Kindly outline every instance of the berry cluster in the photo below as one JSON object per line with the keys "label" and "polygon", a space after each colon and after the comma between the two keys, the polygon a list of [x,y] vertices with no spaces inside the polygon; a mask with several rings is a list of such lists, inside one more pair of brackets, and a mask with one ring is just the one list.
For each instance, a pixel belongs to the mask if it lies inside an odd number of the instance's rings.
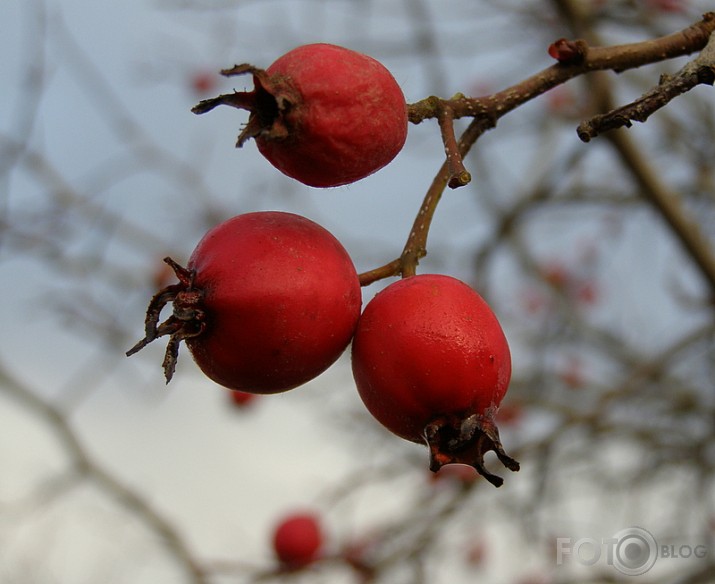
{"label": "berry cluster", "polygon": [[[145,323],[145,337],[127,352],[129,356],[161,336],[169,337],[164,364],[167,383],[173,375],[181,341],[185,342],[198,366],[212,381],[243,394],[270,394],[293,389],[313,379],[334,363],[352,341],[352,366],[357,389],[369,412],[391,432],[409,441],[428,444],[433,472],[450,463],[469,464],[497,487],[503,482],[484,467],[483,454],[491,449],[508,469],[518,470],[520,465],[503,451],[494,419],[511,379],[510,349],[498,320],[485,301],[469,285],[449,276],[429,274],[405,276],[376,295],[362,311],[361,280],[347,251],[331,233],[303,216],[266,210],[236,216],[212,228],[197,245],[185,268],[166,258],[179,281],[160,290],[150,302]],[[254,91],[226,94],[200,102],[193,111],[200,114],[223,104],[250,110],[249,120],[238,139],[238,146],[253,137],[263,155],[282,172],[310,186],[331,187],[356,181],[387,165],[403,147],[407,131],[407,105],[397,82],[381,64],[365,55],[328,44],[303,45],[283,56],[266,70],[243,64],[222,72],[226,75],[253,74]],[[162,323],[159,316],[167,303],[173,304],[173,314]],[[277,534],[277,549],[287,548],[288,535]],[[287,564],[296,563],[291,551],[278,552]]]}

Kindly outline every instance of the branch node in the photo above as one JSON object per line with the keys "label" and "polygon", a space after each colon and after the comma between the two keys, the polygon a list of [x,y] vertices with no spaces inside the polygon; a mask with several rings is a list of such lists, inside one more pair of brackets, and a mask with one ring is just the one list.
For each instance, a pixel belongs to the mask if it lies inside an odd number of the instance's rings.
{"label": "branch node", "polygon": [[576,40],[569,40],[564,38],[560,38],[552,43],[548,48],[548,54],[555,59],[561,64],[566,65],[575,65],[584,61],[588,50],[588,45],[585,41],[580,39]]}
{"label": "branch node", "polygon": [[440,101],[437,116],[447,159],[449,174],[447,183],[450,188],[455,189],[467,185],[471,180],[471,176],[464,166],[462,157],[456,137],[454,129],[454,112],[451,107]]}

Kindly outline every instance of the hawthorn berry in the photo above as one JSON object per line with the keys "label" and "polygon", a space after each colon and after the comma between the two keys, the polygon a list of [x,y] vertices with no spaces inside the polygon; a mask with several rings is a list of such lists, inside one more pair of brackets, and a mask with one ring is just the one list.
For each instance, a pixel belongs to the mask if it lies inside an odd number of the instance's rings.
{"label": "hawthorn berry", "polygon": [[[185,341],[196,363],[209,378],[226,388],[254,393],[276,393],[296,387],[319,375],[338,358],[350,342],[361,310],[361,289],[355,268],[346,250],[332,234],[309,219],[289,213],[271,212],[248,213],[231,218],[210,230],[198,244],[185,268],[166,258],[180,281],[158,292],[150,302],[145,323],[145,337],[126,353],[132,355],[160,336],[169,335],[164,367],[167,383],[172,378],[181,340]],[[161,309],[169,302],[173,303],[173,315],[159,325]]]}
{"label": "hawthorn berry", "polygon": [[230,390],[229,395],[231,405],[237,409],[242,410],[254,403],[256,398],[258,397],[257,394],[243,391],[235,390]]}
{"label": "hawthorn berry", "polygon": [[282,566],[287,569],[292,570],[304,568],[318,559],[323,543],[323,535],[319,519],[315,514],[302,512],[291,514],[282,519],[276,526],[273,535],[273,549]]}
{"label": "hawthorn berry", "polygon": [[460,463],[471,465],[496,487],[504,481],[485,469],[483,455],[491,449],[509,470],[519,470],[519,464],[504,453],[494,419],[510,382],[511,364],[509,346],[498,320],[486,302],[468,285],[450,276],[428,274],[407,277],[392,284],[377,294],[367,305],[359,321],[352,345],[352,368],[358,391],[369,412],[390,431],[407,440],[428,445],[430,452],[430,469],[435,472],[445,464]]}
{"label": "hawthorn berry", "polygon": [[301,46],[283,55],[265,71],[244,63],[221,72],[227,76],[251,73],[255,88],[249,92],[236,92],[201,101],[192,111],[201,114],[221,104],[251,111],[248,121],[238,138],[237,146],[242,146],[249,138],[254,138],[261,153],[281,172],[307,185],[317,187],[332,187],[351,183],[370,175],[386,165],[400,152],[406,140],[408,119],[406,99],[395,79],[383,65],[369,56],[335,45],[320,43]]}
{"label": "hawthorn berry", "polygon": [[214,90],[218,80],[218,78],[214,73],[204,70],[200,70],[195,72],[191,75],[189,80],[192,91],[198,96],[205,96]]}

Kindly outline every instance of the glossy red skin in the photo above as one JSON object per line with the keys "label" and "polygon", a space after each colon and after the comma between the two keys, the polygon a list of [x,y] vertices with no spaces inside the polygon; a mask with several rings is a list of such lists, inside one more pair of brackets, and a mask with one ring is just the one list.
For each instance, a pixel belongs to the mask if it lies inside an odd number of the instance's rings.
{"label": "glossy red skin", "polygon": [[281,172],[310,186],[329,187],[351,183],[370,175],[390,162],[401,150],[406,140],[408,123],[406,102],[400,87],[390,73],[381,63],[366,55],[338,46],[327,44],[312,44],[299,47],[283,55],[267,69],[268,75],[280,78],[300,95],[301,101],[292,107],[284,119],[291,133],[287,139],[272,139],[259,135],[256,139],[259,150]]}
{"label": "glossy red skin", "polygon": [[226,387],[259,394],[285,391],[309,381],[329,367],[347,347],[354,331],[361,307],[361,290],[355,268],[347,252],[334,236],[316,223],[294,214],[278,212],[255,212],[234,217],[212,229],[200,242],[189,260],[188,268],[196,271],[194,286],[203,291],[203,307],[207,314],[205,332],[186,340],[196,363],[209,378]]}
{"label": "glossy red skin", "polygon": [[359,322],[352,346],[352,364],[354,377],[361,397],[367,408],[378,421],[395,434],[413,442],[423,443],[425,426],[443,416],[460,416],[465,418],[472,414],[494,413],[507,390],[511,374],[511,360],[508,344],[497,318],[484,300],[469,285],[449,276],[431,274],[414,276],[395,282],[379,293],[368,303]]}
{"label": "glossy red skin", "polygon": [[319,521],[313,514],[295,514],[285,518],[275,529],[273,537],[273,546],[277,557],[284,566],[294,569],[307,566],[318,558],[323,541],[323,537]]}

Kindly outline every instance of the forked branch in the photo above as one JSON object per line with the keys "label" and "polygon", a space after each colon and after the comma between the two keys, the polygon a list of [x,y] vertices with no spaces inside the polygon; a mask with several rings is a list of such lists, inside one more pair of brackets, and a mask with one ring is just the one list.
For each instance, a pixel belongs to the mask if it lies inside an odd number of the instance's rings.
{"label": "forked branch", "polygon": [[[416,124],[433,117],[439,123],[445,149],[446,159],[426,193],[400,257],[359,276],[363,287],[382,278],[414,275],[419,260],[426,255],[426,244],[430,226],[438,203],[446,187],[455,188],[468,184],[471,176],[464,166],[463,159],[482,134],[495,127],[500,118],[532,99],[571,79],[591,72],[607,70],[618,72],[702,51],[701,55],[672,78],[664,78],[654,90],[633,104],[593,118],[579,126],[579,136],[586,141],[601,132],[630,124],[630,120],[642,121],[677,96],[700,84],[712,85],[715,78],[715,41],[710,41],[715,27],[715,12],[707,12],[699,21],[676,33],[648,41],[605,47],[592,47],[582,40],[561,42],[562,47],[577,47],[575,51],[549,51],[558,59],[557,63],[514,85],[496,93],[480,97],[469,97],[459,94],[450,99],[441,99],[433,96],[409,105],[409,121]],[[458,140],[455,135],[453,121],[465,117],[474,118]]]}

